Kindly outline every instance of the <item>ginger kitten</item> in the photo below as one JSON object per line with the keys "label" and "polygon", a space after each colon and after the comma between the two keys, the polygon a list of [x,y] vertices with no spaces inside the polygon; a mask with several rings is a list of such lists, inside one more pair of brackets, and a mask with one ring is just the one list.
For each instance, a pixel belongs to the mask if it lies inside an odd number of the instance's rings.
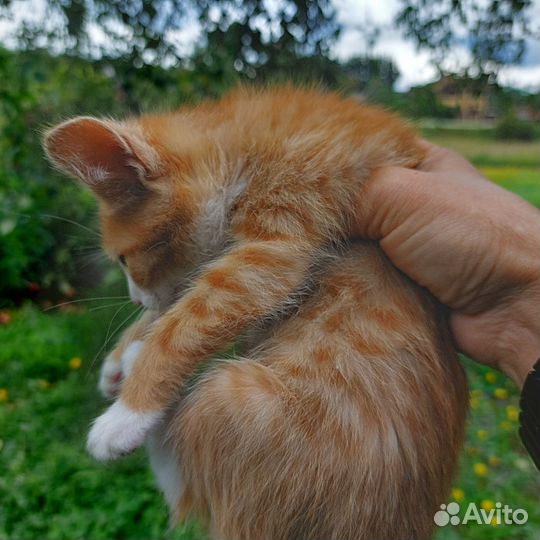
{"label": "ginger kitten", "polygon": [[[98,198],[105,250],[125,269],[132,297],[153,312],[129,331],[104,364],[100,386],[105,395],[120,395],[113,405],[95,421],[88,438],[88,449],[97,459],[115,459],[148,441],[151,462],[176,520],[190,513],[207,520],[213,537],[256,539],[329,538],[429,538],[435,511],[447,496],[461,443],[467,400],[466,383],[449,338],[444,317],[434,300],[391,265],[375,242],[348,242],[349,227],[363,182],[380,166],[416,166],[423,155],[414,133],[402,121],[382,111],[336,95],[288,87],[260,91],[239,89],[221,100],[167,114],[117,121],[80,117],[61,124],[49,132],[44,145],[51,160],[61,170],[87,184]],[[216,362],[187,390],[186,383],[200,364],[246,334],[252,334],[240,359]]]}

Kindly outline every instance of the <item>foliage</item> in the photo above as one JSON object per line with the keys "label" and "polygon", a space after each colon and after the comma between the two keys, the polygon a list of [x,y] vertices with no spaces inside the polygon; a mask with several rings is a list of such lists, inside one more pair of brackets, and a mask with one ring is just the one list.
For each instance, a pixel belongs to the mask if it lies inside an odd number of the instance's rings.
{"label": "foliage", "polygon": [[39,132],[50,122],[58,120],[61,115],[110,110],[114,103],[115,89],[106,78],[90,65],[67,59],[57,62],[41,53],[14,55],[0,49],[0,76],[4,82],[0,91],[0,153],[3,157],[0,163],[0,270],[2,274],[0,296],[19,294],[28,288],[45,287],[68,293],[74,284],[73,279],[77,272],[77,261],[73,254],[90,241],[96,244],[96,235],[79,234],[74,238],[65,221],[81,223],[80,231],[91,225],[94,205],[91,198],[76,185],[52,173],[42,155]]}
{"label": "foliage", "polygon": [[349,59],[343,66],[344,71],[354,85],[353,89],[360,92],[364,91],[369,85],[376,81],[382,86],[391,91],[400,74],[398,68],[390,58],[366,56],[358,56]]}
{"label": "foliage", "polygon": [[2,390],[0,406],[0,460],[2,467],[0,478],[0,497],[2,504],[0,515],[0,538],[48,539],[99,538],[167,538],[174,539],[204,537],[194,522],[182,527],[172,534],[168,533],[167,514],[141,452],[117,464],[102,466],[92,461],[84,450],[84,438],[90,421],[105,404],[96,397],[96,370],[92,368],[93,357],[101,343],[115,309],[92,311],[80,315],[61,313],[51,315],[39,313],[35,307],[27,306],[16,313],[11,325],[0,328],[2,346],[0,350],[0,386]]}
{"label": "foliage", "polygon": [[330,46],[338,35],[339,26],[335,18],[335,12],[330,0],[287,0],[272,4],[266,0],[227,0],[219,2],[212,0],[199,0],[200,18],[205,41],[203,45],[207,57],[218,51],[227,51],[235,70],[254,79],[259,73],[264,76],[277,75],[303,68],[303,59],[317,58],[321,60],[327,58]]}
{"label": "foliage", "polygon": [[525,38],[538,30],[530,28],[530,11],[533,6],[532,0],[490,0],[483,2],[464,0],[444,0],[436,2],[429,0],[400,0],[400,10],[396,18],[396,24],[403,29],[406,35],[414,40],[420,48],[426,49],[434,54],[434,61],[438,68],[444,69],[444,61],[455,47],[461,45],[470,49],[473,61],[466,71],[474,76],[481,74],[496,75],[500,66],[518,62],[522,56],[525,48]]}
{"label": "foliage", "polygon": [[459,112],[457,108],[446,106],[441,102],[433,85],[427,85],[425,86],[412,88],[409,93],[405,112],[412,117],[427,117],[441,119],[456,118]]}
{"label": "foliage", "polygon": [[498,121],[495,127],[495,137],[502,140],[517,140],[530,141],[536,139],[540,135],[540,131],[537,125],[529,121],[520,120],[516,116],[509,114]]}
{"label": "foliage", "polygon": [[[48,24],[29,15],[24,17],[16,35],[22,47],[37,47],[61,48],[74,55],[86,58],[106,57],[128,59],[132,66],[176,64],[179,58],[185,60],[175,43],[178,34],[188,25],[201,27],[196,46],[205,48],[207,54],[219,57],[225,52],[235,70],[253,77],[262,66],[268,74],[284,63],[298,63],[298,59],[314,56],[326,56],[330,45],[338,34],[339,26],[330,0],[284,0],[278,3],[267,0],[142,0],[136,4],[127,0],[50,0],[45,7]],[[12,14],[20,2],[0,0],[5,15]],[[93,37],[98,30],[107,36],[106,45],[98,45]]]}

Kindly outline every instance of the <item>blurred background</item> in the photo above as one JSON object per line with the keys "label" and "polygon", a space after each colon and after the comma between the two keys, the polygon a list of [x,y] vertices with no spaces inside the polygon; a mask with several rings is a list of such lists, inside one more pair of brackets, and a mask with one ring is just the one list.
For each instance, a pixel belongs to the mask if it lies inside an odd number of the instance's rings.
{"label": "blurred background", "polygon": [[[44,128],[73,115],[122,116],[171,108],[220,95],[239,82],[293,81],[315,83],[383,106],[411,119],[426,138],[461,152],[490,178],[538,206],[540,50],[540,1],[534,0],[235,0],[0,0],[0,471],[0,539],[204,538],[206,532],[193,522],[169,531],[164,503],[154,489],[143,451],[113,466],[94,463],[83,451],[88,422],[105,406],[96,391],[97,371],[104,352],[110,349],[122,328],[136,317],[118,271],[107,263],[100,252],[94,201],[85,190],[53,172],[44,160],[39,139]],[[450,498],[464,507],[471,502],[489,512],[498,502],[528,511],[529,519],[525,525],[472,524],[439,528],[436,538],[539,538],[539,479],[517,436],[518,390],[503,376],[464,359],[471,385],[471,412],[460,472]]]}

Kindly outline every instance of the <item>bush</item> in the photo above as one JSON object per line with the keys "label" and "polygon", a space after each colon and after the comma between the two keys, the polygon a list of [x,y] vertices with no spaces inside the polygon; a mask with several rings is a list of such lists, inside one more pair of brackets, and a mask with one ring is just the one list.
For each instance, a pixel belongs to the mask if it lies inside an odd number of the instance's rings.
{"label": "bush", "polygon": [[511,140],[530,141],[539,137],[540,133],[537,125],[531,122],[518,119],[517,116],[509,115],[499,120],[495,128],[495,135],[497,139],[504,140]]}
{"label": "bush", "polygon": [[412,88],[406,97],[407,107],[404,111],[409,115],[416,118],[424,118],[449,119],[457,118],[459,115],[459,108],[446,106],[440,100],[435,90],[432,86],[418,87]]}
{"label": "bush", "polygon": [[54,57],[43,51],[11,52],[0,48],[0,218],[0,307],[12,304],[43,289],[48,297],[72,293],[78,282],[91,284],[96,276],[97,260],[89,258],[98,248],[99,238],[91,229],[97,229],[95,221],[95,204],[92,197],[76,183],[54,172],[44,158],[41,146],[41,132],[48,126],[74,115],[121,116],[142,110],[176,107],[182,102],[199,99],[209,94],[209,88],[222,88],[215,80],[192,71],[145,67],[139,71],[122,61],[103,61],[94,63],[67,56]]}
{"label": "bush", "polygon": [[43,289],[56,293],[65,294],[72,290],[77,270],[77,254],[82,246],[88,244],[94,213],[93,199],[77,185],[54,173],[45,160],[41,149],[40,132],[44,127],[67,115],[94,112],[110,112],[106,105],[114,102],[115,90],[110,81],[87,64],[71,59],[54,59],[38,52],[16,54],[0,50],[0,76],[3,82],[0,93],[0,217],[0,297],[5,304]]}

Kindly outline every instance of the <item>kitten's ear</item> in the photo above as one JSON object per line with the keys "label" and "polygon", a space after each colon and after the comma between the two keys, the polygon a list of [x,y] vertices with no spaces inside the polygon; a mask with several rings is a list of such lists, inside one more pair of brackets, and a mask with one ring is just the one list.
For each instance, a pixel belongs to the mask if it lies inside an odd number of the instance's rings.
{"label": "kitten's ear", "polygon": [[142,195],[146,190],[146,181],[160,175],[160,161],[156,151],[145,141],[141,133],[136,130],[111,121],[104,121],[89,117],[78,117],[59,125],[48,132],[44,140],[44,147],[51,162],[63,172],[85,183],[100,197],[111,203],[118,201],[126,202],[126,198]]}

